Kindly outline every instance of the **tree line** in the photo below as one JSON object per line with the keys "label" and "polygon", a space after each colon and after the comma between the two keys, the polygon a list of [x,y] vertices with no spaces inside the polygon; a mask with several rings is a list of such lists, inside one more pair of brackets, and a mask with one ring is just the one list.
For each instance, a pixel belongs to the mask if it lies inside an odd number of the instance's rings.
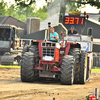
{"label": "tree line", "polygon": [[33,5],[22,6],[15,3],[16,4],[10,4],[12,3],[8,4],[9,3],[5,2],[2,0],[0,3],[0,14],[1,18],[3,16],[11,16],[16,18],[24,22],[26,22],[26,19],[29,17],[37,17],[41,19],[41,21],[42,21],[48,18],[49,15],[46,13],[46,9],[48,9],[46,7],[40,8],[37,10],[36,3],[32,4]]}
{"label": "tree line", "polygon": [[[75,10],[73,11],[78,11],[78,8],[82,6],[82,5],[89,4],[92,6],[96,6],[99,10],[100,6],[100,0],[45,0],[47,4],[47,5],[42,8],[41,8],[37,10],[36,4],[36,0],[15,0],[15,4],[11,4],[10,2],[10,6],[5,2],[2,0],[0,3],[0,16],[12,16],[24,22],[26,22],[26,19],[29,17],[37,17],[41,19],[41,21],[42,21],[48,18],[50,16],[47,13],[48,10],[52,15],[53,13],[54,12],[56,8],[53,9],[51,8],[58,6],[56,7],[60,6],[66,6],[67,10],[69,11],[73,10],[71,11]],[[60,9],[60,7],[56,9],[58,10],[59,13],[61,8]],[[100,16],[98,20],[100,23]],[[99,13],[100,15],[100,10]],[[56,3],[56,6],[55,5]]]}

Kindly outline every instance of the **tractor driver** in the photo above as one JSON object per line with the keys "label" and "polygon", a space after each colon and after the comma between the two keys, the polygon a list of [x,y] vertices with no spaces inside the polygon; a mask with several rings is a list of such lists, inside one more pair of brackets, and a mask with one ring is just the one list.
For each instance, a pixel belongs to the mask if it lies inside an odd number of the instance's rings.
{"label": "tractor driver", "polygon": [[74,30],[74,25],[72,25],[71,28],[71,30],[68,30],[68,34],[71,35],[79,35],[75,29]]}
{"label": "tractor driver", "polygon": [[54,28],[52,27],[50,27],[50,40],[56,40],[59,44],[59,37],[57,32],[54,32]]}

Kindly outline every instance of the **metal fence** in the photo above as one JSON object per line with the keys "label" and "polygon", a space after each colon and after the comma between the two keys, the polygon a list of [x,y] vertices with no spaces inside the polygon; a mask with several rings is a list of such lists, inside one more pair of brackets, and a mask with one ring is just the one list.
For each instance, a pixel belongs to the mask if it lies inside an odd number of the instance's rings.
{"label": "metal fence", "polygon": [[100,68],[100,56],[93,56],[93,68],[97,67]]}

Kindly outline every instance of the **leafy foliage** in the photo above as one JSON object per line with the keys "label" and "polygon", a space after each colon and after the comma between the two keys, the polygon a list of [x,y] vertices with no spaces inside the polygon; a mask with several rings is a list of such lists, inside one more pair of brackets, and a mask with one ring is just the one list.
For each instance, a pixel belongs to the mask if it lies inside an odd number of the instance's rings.
{"label": "leafy foliage", "polygon": [[79,5],[72,2],[71,3],[67,3],[66,6],[67,11],[80,11],[78,9]]}
{"label": "leafy foliage", "polygon": [[[63,1],[63,4],[70,3],[75,3],[73,4],[77,3],[77,6],[85,5],[86,4],[90,4],[92,6],[96,6],[99,10],[100,6],[100,0],[61,0],[62,3]],[[51,1],[53,4],[55,2],[59,0],[55,0],[54,1],[53,3],[52,0]],[[45,0],[48,4],[50,1],[48,3],[48,0]],[[60,0],[59,1],[58,4],[59,2],[60,4]]]}
{"label": "leafy foliage", "polygon": [[77,3],[82,4],[90,4],[92,6],[96,6],[99,10],[100,6],[100,0],[77,0]]}
{"label": "leafy foliage", "polygon": [[15,1],[17,4],[18,5],[25,7],[29,6],[30,5],[31,5],[37,1],[35,0],[15,0]]}
{"label": "leafy foliage", "polygon": [[7,12],[7,10],[5,9],[7,5],[7,3],[1,2],[0,3],[0,16],[5,16]]}
{"label": "leafy foliage", "polygon": [[48,14],[46,13],[46,9],[48,8],[45,7],[41,8],[38,10],[37,11],[36,4],[35,3],[31,5],[25,6],[23,6],[15,4],[10,4],[10,7],[8,7],[7,2],[6,4],[3,0],[1,3],[0,1],[0,16],[11,16],[16,18],[24,22],[26,22],[26,19],[29,17],[37,17],[41,19],[41,21],[46,20],[44,19],[48,18]]}
{"label": "leafy foliage", "polygon": [[[96,6],[99,9],[100,8],[100,0],[54,0],[54,2],[52,2],[52,0],[45,0],[47,2],[47,4],[52,3],[53,4],[53,3],[56,3],[57,4],[57,3],[61,3],[62,6],[62,2],[63,4],[66,4],[66,3],[72,3],[73,2],[74,4],[77,3],[77,6],[80,6],[84,4],[90,4],[91,6]],[[18,5],[24,6],[24,7],[30,5],[36,2],[36,0],[15,0],[15,1]],[[51,2],[50,2],[51,1]]]}

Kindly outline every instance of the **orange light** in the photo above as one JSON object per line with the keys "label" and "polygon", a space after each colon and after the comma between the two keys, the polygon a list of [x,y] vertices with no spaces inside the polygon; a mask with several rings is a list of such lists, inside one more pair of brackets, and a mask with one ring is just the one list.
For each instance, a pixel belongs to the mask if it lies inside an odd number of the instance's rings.
{"label": "orange light", "polygon": [[23,49],[23,47],[18,47],[18,49]]}
{"label": "orange light", "polygon": [[86,15],[86,11],[84,11],[84,15]]}
{"label": "orange light", "polygon": [[78,43],[73,43],[76,44]]}
{"label": "orange light", "polygon": [[33,42],[36,42],[36,40],[33,40]]}

